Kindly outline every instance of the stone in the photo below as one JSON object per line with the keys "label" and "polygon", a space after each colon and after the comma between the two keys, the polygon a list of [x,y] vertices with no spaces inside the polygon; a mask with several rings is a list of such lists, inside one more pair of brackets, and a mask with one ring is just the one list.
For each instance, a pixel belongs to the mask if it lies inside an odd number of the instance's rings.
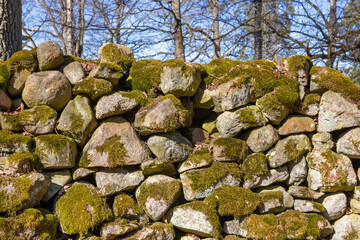
{"label": "stone", "polygon": [[175,238],[175,232],[172,224],[169,224],[160,222],[156,222],[151,225],[146,227],[145,227],[138,231],[134,234],[128,237],[121,239],[128,240],[134,240],[132,239],[141,240],[155,239],[164,240],[174,240]]}
{"label": "stone", "polygon": [[277,142],[276,145],[266,154],[269,158],[269,163],[272,168],[278,167],[288,162],[295,161],[302,156],[308,153],[311,149],[311,144],[309,138],[303,134],[295,135],[289,136]]}
{"label": "stone", "polygon": [[213,149],[213,156],[216,161],[223,161],[225,162],[230,161],[234,161],[241,162],[249,153],[250,152],[246,142],[240,139],[232,138],[228,138],[224,137],[226,138],[219,138],[214,141],[213,141],[212,145]]}
{"label": "stone", "polygon": [[351,127],[359,126],[360,120],[360,111],[357,106],[357,104],[348,102],[347,100],[338,93],[329,91],[322,95],[318,120],[318,132],[330,132],[341,129]]}
{"label": "stone", "polygon": [[59,44],[54,41],[48,41],[41,43],[36,49],[36,53],[39,65],[40,71],[42,71],[56,69],[64,63],[63,53]]}
{"label": "stone", "polygon": [[31,153],[25,152],[27,153],[18,152],[20,153],[14,153],[5,157],[0,157],[0,170],[1,174],[4,174],[9,176],[13,176],[17,177],[30,172],[37,168],[39,168],[37,160],[37,156]]}
{"label": "stone", "polygon": [[22,209],[34,207],[40,202],[47,190],[50,184],[50,179],[46,176],[40,173],[34,172],[27,174],[25,174],[19,177],[14,177],[0,176],[0,213],[6,213],[15,212]]}
{"label": "stone", "polygon": [[199,154],[195,152],[195,154],[191,154],[186,160],[178,165],[178,172],[181,173],[194,169],[198,169],[199,168],[208,166],[212,164],[213,162],[213,160],[210,154],[208,153]]}
{"label": "stone", "polygon": [[271,187],[262,188],[262,189],[258,191],[258,193],[261,199],[261,203],[258,209],[258,212],[263,214],[264,213],[270,213],[268,212],[274,213],[283,211],[287,208],[292,208],[294,204],[294,200],[292,196],[288,193],[286,192],[285,188],[284,188],[280,186],[269,186]]}
{"label": "stone", "polygon": [[217,188],[224,186],[239,186],[241,182],[241,173],[238,165],[234,163],[230,163],[214,162],[210,167],[192,170],[190,170],[180,174],[180,177],[183,187],[184,196],[187,201],[191,201],[196,199],[200,199],[204,198],[209,195]]}
{"label": "stone", "polygon": [[0,130],[0,153],[5,154],[17,152],[30,152],[32,149],[33,143],[33,139],[30,137],[12,133],[11,131],[7,130]]}
{"label": "stone", "polygon": [[35,142],[36,146],[35,148],[35,152],[39,157],[41,163],[45,169],[54,169],[71,168],[75,166],[75,162],[77,155],[77,148],[76,144],[74,140],[68,137],[60,135],[52,134],[47,135],[42,135],[35,137]]}
{"label": "stone", "polygon": [[169,133],[157,135],[153,135],[148,139],[147,144],[150,149],[155,156],[160,159],[166,162],[177,162],[186,160],[188,156],[190,150],[192,146],[191,142],[180,134],[175,132]]}
{"label": "stone", "polygon": [[323,150],[321,151],[313,151],[307,155],[306,159],[308,164],[308,173],[307,180],[309,188],[313,190],[319,190],[323,192],[350,191],[353,190],[357,182],[355,171],[354,171],[351,160],[347,156],[340,154],[338,154],[330,150]]}
{"label": "stone", "polygon": [[325,209],[323,205],[319,203],[308,200],[305,200],[295,199],[294,204],[294,210],[306,213],[314,212],[315,213],[320,213],[325,211]]}
{"label": "stone", "polygon": [[279,135],[289,135],[293,134],[302,133],[312,132],[316,130],[314,120],[308,117],[298,116],[291,116],[284,122],[278,130]]}
{"label": "stone", "polygon": [[71,84],[67,79],[61,72],[57,71],[45,71],[31,74],[26,81],[24,89],[22,93],[22,98],[26,105],[30,108],[40,105],[47,105],[52,108],[58,111],[62,110],[71,99],[72,94],[71,91]]}
{"label": "stone", "polygon": [[22,69],[18,71],[15,71],[13,76],[8,82],[9,86],[8,88],[8,92],[12,97],[16,97],[21,96],[21,94],[25,85],[25,83],[28,77],[31,73],[28,69]]}
{"label": "stone", "polygon": [[144,143],[140,139],[131,125],[131,124],[121,117],[112,117],[103,122],[94,132],[89,140],[83,149],[83,153],[79,163],[79,167],[113,167],[127,165],[136,165],[146,161],[149,159],[149,151]]}
{"label": "stone", "polygon": [[141,168],[143,172],[143,173],[146,177],[149,176],[159,174],[170,176],[175,176],[177,173],[176,169],[172,163],[168,162],[164,162],[163,160],[155,159],[154,160],[150,160],[145,162],[141,164]]}
{"label": "stone", "polygon": [[298,81],[301,86],[307,86],[310,76],[310,70],[313,65],[313,64],[310,58],[306,56],[296,55],[298,56],[292,56],[288,58],[282,59],[280,60],[281,66],[284,69],[289,72],[292,76],[297,78]]}
{"label": "stone", "polygon": [[243,84],[239,87],[238,80],[233,80],[235,81],[230,81],[219,85],[212,94],[212,99],[215,107],[214,110],[216,112],[222,112],[234,109],[245,105],[251,102],[254,97],[252,87],[250,84]]}
{"label": "stone", "polygon": [[114,215],[115,218],[120,218],[132,220],[136,220],[140,222],[148,222],[148,218],[143,211],[138,205],[132,196],[128,195],[124,193],[119,193],[114,199],[113,207]]}
{"label": "stone", "polygon": [[102,119],[110,116],[119,115],[126,113],[131,111],[139,105],[139,102],[138,97],[140,100],[142,94],[140,91],[134,92],[132,93],[141,96],[133,96],[128,92],[123,92],[119,91],[121,92],[116,92],[112,94],[101,97],[97,103],[95,107],[95,115],[97,119]]}
{"label": "stone", "polygon": [[123,45],[111,43],[103,43],[103,45],[99,48],[98,55],[99,62],[102,63],[106,62],[111,63],[117,64],[123,67],[125,71],[128,71],[131,65],[131,64],[134,60],[134,55],[132,50],[128,47]]}
{"label": "stone", "polygon": [[261,175],[254,175],[249,178],[244,179],[244,181],[242,185],[242,187],[249,188],[264,187],[269,186],[275,183],[281,182],[285,182],[289,177],[289,171],[287,166],[283,166],[283,167],[272,169]]}
{"label": "stone", "polygon": [[190,131],[189,135],[190,135],[189,137],[191,141],[191,143],[195,145],[195,144],[203,142],[209,139],[209,133],[206,131],[200,128],[190,128],[189,131]]}
{"label": "stone", "polygon": [[360,200],[360,186],[356,186],[354,189],[353,198],[359,200]]}
{"label": "stone", "polygon": [[0,89],[0,111],[6,111],[10,110],[12,104],[11,100],[4,91]]}
{"label": "stone", "polygon": [[92,174],[97,171],[96,170],[84,168],[79,167],[81,168],[78,168],[73,172],[72,177],[74,181],[75,181],[90,175],[91,174]]}
{"label": "stone", "polygon": [[290,185],[299,185],[306,181],[307,173],[308,171],[306,159],[304,156],[299,157],[295,162],[291,162],[288,167],[289,167],[289,169],[290,175],[288,181],[287,179],[287,184]]}
{"label": "stone", "polygon": [[63,73],[68,79],[72,85],[76,84],[77,82],[86,77],[82,64],[79,62],[78,62],[75,61],[70,63],[64,68]]}
{"label": "stone", "polygon": [[57,118],[57,111],[48,106],[44,105],[39,105],[41,106],[36,106],[30,109],[20,112],[19,116],[19,120],[22,127],[28,132],[35,135],[48,134],[50,134],[54,132],[56,122]]}
{"label": "stone", "polygon": [[334,234],[331,239],[334,240],[355,239],[360,239],[360,215],[354,214],[349,214],[351,215],[346,215],[339,219],[333,224],[334,230]]}
{"label": "stone", "polygon": [[74,95],[85,94],[90,97],[91,101],[96,101],[103,96],[111,92],[113,88],[112,84],[108,81],[104,79],[99,79],[91,77],[89,77],[81,80],[76,83],[75,84],[73,88],[73,93]]}
{"label": "stone", "polygon": [[323,195],[324,197],[325,193],[312,190],[307,187],[303,186],[290,186],[288,190],[288,193],[292,195],[292,196],[296,198],[309,199],[316,199],[314,200],[320,199]]}
{"label": "stone", "polygon": [[104,62],[99,64],[89,73],[89,77],[97,78],[100,79],[104,79],[110,82],[114,86],[119,84],[119,80],[124,76],[124,69],[120,66],[119,65],[106,62]]}
{"label": "stone", "polygon": [[181,183],[179,180],[163,175],[154,175],[149,177],[137,188],[136,193],[136,198],[139,204],[153,221],[156,221],[161,219],[175,202],[182,196],[182,188]]}
{"label": "stone", "polygon": [[209,134],[213,134],[213,133],[217,132],[215,121],[216,120],[205,120],[205,121],[202,125],[202,129],[203,129],[209,133]]}
{"label": "stone", "polygon": [[216,121],[216,127],[222,137],[234,137],[238,134],[243,130],[253,127],[257,127],[265,125],[266,121],[265,117],[263,115],[260,110],[257,106],[250,106],[248,107],[241,108],[233,112],[226,111],[219,115]]}
{"label": "stone", "polygon": [[196,201],[188,203],[182,205],[176,206],[171,213],[170,217],[170,223],[174,225],[177,228],[185,232],[195,234],[201,237],[218,237],[221,231],[221,227],[220,222],[215,210],[209,207],[207,204],[200,201]]}
{"label": "stone", "polygon": [[114,168],[112,169],[106,169],[99,171],[95,172],[95,178],[96,184],[100,191],[103,196],[110,196],[116,193],[127,190],[131,190],[135,188],[144,180],[144,176],[142,171],[136,170],[130,170],[119,168]]}
{"label": "stone", "polygon": [[48,189],[46,193],[43,198],[43,201],[47,202],[48,201],[68,183],[72,180],[71,174],[69,170],[68,169],[64,169],[64,170],[53,172],[45,173],[50,179],[50,184]]}
{"label": "stone", "polygon": [[149,104],[142,108],[136,113],[134,125],[136,130],[143,135],[149,135],[155,133],[171,132],[181,127],[185,127],[188,116],[188,112],[178,99],[172,95],[168,95],[152,100]]}
{"label": "stone", "polygon": [[265,151],[268,149],[279,140],[279,136],[277,130],[270,124],[263,127],[257,128],[259,129],[252,130],[246,142],[252,151],[256,153]]}
{"label": "stone", "polygon": [[345,214],[347,206],[347,198],[345,194],[341,192],[338,193],[328,194],[324,196],[321,200],[321,204],[325,207],[325,212],[321,214],[328,220],[331,221],[341,218]]}
{"label": "stone", "polygon": [[190,63],[183,63],[180,65],[176,64],[172,65],[166,65],[164,66],[160,75],[160,82],[159,86],[161,90],[164,94],[172,94],[177,97],[182,97],[193,96],[196,92],[200,84],[201,80],[201,72],[199,68],[196,64]]}
{"label": "stone", "polygon": [[105,222],[110,221],[113,217],[112,211],[107,204],[105,199],[98,193],[95,187],[90,184],[84,183],[76,183],[67,189],[66,193],[57,200],[55,204],[55,212],[58,217],[62,231],[67,234],[72,235],[79,233],[81,235],[87,233],[90,228],[94,228]]}
{"label": "stone", "polygon": [[294,110],[295,112],[308,116],[313,117],[317,116],[319,112],[319,108],[321,97],[319,94],[314,93],[312,94],[305,95],[304,99],[300,104],[296,104]]}
{"label": "stone", "polygon": [[356,199],[351,199],[350,202],[350,206],[351,212],[356,214],[360,214],[360,201]]}
{"label": "stone", "polygon": [[256,100],[256,106],[258,106],[261,111],[266,118],[273,124],[278,125],[289,115],[289,107],[282,103],[278,101],[278,100],[274,92],[271,92],[266,94],[260,98]]}
{"label": "stone", "polygon": [[212,98],[215,91],[216,90],[211,90],[207,89],[205,84],[202,82],[199,87],[197,91],[194,96],[193,103],[194,101],[194,106],[195,108],[204,109],[209,109],[214,106],[214,104]]}
{"label": "stone", "polygon": [[335,145],[332,139],[332,137],[330,133],[324,132],[322,133],[317,133],[313,135],[311,140],[312,140],[313,149],[314,151],[325,150],[332,150]]}
{"label": "stone", "polygon": [[91,102],[86,96],[78,95],[66,105],[60,116],[56,129],[62,134],[69,137],[73,138],[79,146],[84,146],[87,140],[92,132],[97,126],[97,122],[91,106]]}
{"label": "stone", "polygon": [[360,159],[360,144],[359,146],[360,140],[360,128],[356,128],[348,131],[340,137],[336,144],[336,149],[337,153],[343,154],[353,159]]}
{"label": "stone", "polygon": [[115,221],[108,223],[105,224],[101,227],[100,232],[102,239],[112,240],[117,239],[117,237],[121,236],[127,233],[131,232],[140,228],[140,224],[135,221],[129,221],[125,219],[117,218]]}
{"label": "stone", "polygon": [[10,114],[6,112],[0,112],[0,123],[1,129],[5,129],[10,131],[17,132],[22,131],[22,127],[20,124],[19,119],[19,115],[17,114]]}

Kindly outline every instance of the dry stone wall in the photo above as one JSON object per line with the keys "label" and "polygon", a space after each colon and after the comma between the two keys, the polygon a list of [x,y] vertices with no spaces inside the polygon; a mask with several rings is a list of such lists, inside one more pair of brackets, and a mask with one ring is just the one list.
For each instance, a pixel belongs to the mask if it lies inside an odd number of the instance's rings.
{"label": "dry stone wall", "polygon": [[360,187],[358,183],[360,151],[360,90],[344,75],[334,69],[313,66],[309,57],[295,56],[275,62],[265,60],[244,62],[227,59],[218,59],[204,65],[188,63],[178,60],[135,60],[132,51],[127,47],[109,43],[100,47],[98,61],[92,61],[63,54],[57,42],[44,42],[36,49],[17,52],[8,60],[0,64],[0,239],[141,239],[145,240],[250,239],[360,239]]}

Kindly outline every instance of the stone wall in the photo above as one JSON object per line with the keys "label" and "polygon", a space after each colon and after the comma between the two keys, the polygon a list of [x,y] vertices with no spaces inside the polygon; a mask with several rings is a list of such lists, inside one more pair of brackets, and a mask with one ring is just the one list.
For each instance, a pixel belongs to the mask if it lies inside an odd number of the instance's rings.
{"label": "stone wall", "polygon": [[56,42],[43,42],[36,50],[16,52],[9,60],[0,63],[0,221],[0,239],[139,239],[185,240],[212,239],[360,239],[360,189],[357,185],[360,154],[360,89],[338,71],[324,67],[313,67],[310,59],[303,56],[295,56],[275,62],[265,60],[244,62],[225,59],[214,60],[205,65],[186,63],[179,60],[134,60],[131,49],[117,44],[104,44],[99,50],[98,61],[92,61],[63,54]]}

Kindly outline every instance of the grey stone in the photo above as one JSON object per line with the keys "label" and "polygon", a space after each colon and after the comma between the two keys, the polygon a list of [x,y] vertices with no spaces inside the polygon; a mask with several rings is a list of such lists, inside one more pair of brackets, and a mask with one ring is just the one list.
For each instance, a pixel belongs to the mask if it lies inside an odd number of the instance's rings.
{"label": "grey stone", "polygon": [[284,122],[278,130],[279,135],[289,135],[293,134],[311,132],[315,131],[316,127],[314,120],[308,117],[300,116],[291,116]]}
{"label": "grey stone", "polygon": [[85,74],[84,69],[81,63],[75,61],[70,63],[64,68],[63,72],[64,74],[68,79],[72,85],[73,85],[82,79],[85,78],[86,75]]}
{"label": "grey stone", "polygon": [[351,215],[346,215],[341,218],[335,222],[333,226],[334,228],[334,234],[331,239],[333,240],[360,239],[360,215],[354,214],[349,214]]}
{"label": "grey stone", "polygon": [[130,232],[131,232],[140,228],[140,224],[135,221],[130,221],[123,219],[119,218],[114,221],[106,224],[101,227],[100,232],[102,239],[111,240],[117,239],[118,237]]}
{"label": "grey stone", "polygon": [[336,145],[336,149],[337,153],[340,153],[345,155],[349,157],[349,158],[360,159],[360,128],[356,128],[347,132],[337,141]]}
{"label": "grey stone", "polygon": [[322,132],[324,133],[317,133],[312,136],[312,140],[313,148],[314,151],[321,150],[332,150],[335,144],[334,145],[331,134],[326,132]]}
{"label": "grey stone", "polygon": [[256,129],[252,131],[251,132],[246,142],[252,151],[257,153],[258,152],[263,152],[267,150],[268,149],[279,140],[279,136],[276,129],[271,125],[266,125],[266,126]]}
{"label": "grey stone", "polygon": [[46,193],[43,198],[43,201],[48,201],[68,183],[72,180],[71,174],[69,170],[67,169],[63,170],[54,172],[45,173],[50,179],[50,185]]}
{"label": "grey stone", "polygon": [[303,156],[302,156],[295,161],[296,162],[292,162],[289,164],[289,168],[290,174],[288,181],[287,179],[287,184],[290,185],[299,185],[303,183],[306,179],[308,170],[307,165],[306,158]]}
{"label": "grey stone", "polygon": [[56,110],[53,109],[48,106],[44,105],[40,105],[42,106],[36,106],[30,109],[20,112],[19,116],[19,120],[21,125],[26,131],[35,135],[48,134],[53,133],[55,126],[57,118],[57,114]]}
{"label": "grey stone", "polygon": [[325,193],[312,190],[307,187],[303,186],[290,186],[288,190],[288,193],[292,195],[292,196],[296,198],[309,199],[318,199],[325,195]]}
{"label": "grey stone", "polygon": [[48,41],[41,43],[36,49],[36,53],[39,65],[40,71],[42,71],[54,69],[58,68],[64,61],[63,57],[63,53],[59,45],[59,44],[54,41]]}
{"label": "grey stone", "polygon": [[345,194],[341,192],[338,193],[330,194],[325,195],[321,200],[322,205],[325,207],[325,211],[322,215],[327,219],[330,221],[338,219],[345,215],[347,204],[347,199]]}
{"label": "grey stone", "polygon": [[289,171],[287,166],[285,166],[278,168],[269,170],[268,172],[263,175],[258,176],[254,175],[250,178],[245,179],[243,184],[242,186],[246,188],[252,188],[269,186],[273,184],[274,183],[282,182],[286,181],[289,177]]}
{"label": "grey stone", "polygon": [[323,212],[324,208],[324,206],[322,206],[322,204],[314,202],[309,200],[305,200],[295,199],[294,204],[294,210],[301,211],[299,212],[309,213],[313,212],[315,213],[319,213]]}

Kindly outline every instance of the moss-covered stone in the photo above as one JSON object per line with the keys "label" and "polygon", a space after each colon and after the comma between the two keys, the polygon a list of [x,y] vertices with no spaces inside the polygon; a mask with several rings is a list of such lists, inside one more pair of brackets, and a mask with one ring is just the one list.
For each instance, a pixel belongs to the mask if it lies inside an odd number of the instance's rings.
{"label": "moss-covered stone", "polygon": [[106,94],[111,92],[113,87],[111,83],[111,82],[108,81],[103,79],[99,79],[91,77],[84,79],[76,83],[73,88],[73,94],[75,95],[84,94],[88,95],[91,99],[91,100],[96,101],[102,96]]}
{"label": "moss-covered stone", "polygon": [[172,163],[163,161],[164,160],[149,160],[151,161],[147,161],[141,164],[141,168],[145,176],[149,176],[159,174],[170,176],[172,176],[176,175],[176,169]]}
{"label": "moss-covered stone", "polygon": [[0,238],[5,240],[6,239],[27,239],[56,240],[56,232],[58,224],[57,218],[53,215],[46,209],[40,209],[30,208],[16,216],[13,216],[9,218],[0,218]]}
{"label": "moss-covered stone", "polygon": [[317,84],[320,89],[330,90],[341,94],[345,98],[350,101],[354,102],[360,105],[360,88],[353,83],[350,78],[342,74],[341,72],[331,68],[325,67],[318,67],[316,66],[311,69],[310,75],[311,73],[311,81]]}
{"label": "moss-covered stone", "polygon": [[85,185],[85,184],[78,183],[71,186],[63,196],[56,202],[56,206],[55,210],[60,222],[62,229],[68,234],[74,234],[79,233],[81,237],[83,234],[87,233],[89,229],[97,226],[104,222],[112,219],[113,215],[111,209],[107,205],[105,199],[100,196],[96,191],[96,190]]}
{"label": "moss-covered stone", "polygon": [[[211,164],[213,161],[212,157],[208,152],[203,153],[199,151],[189,155],[187,159],[182,163],[180,164],[177,171],[181,173],[189,170],[207,166]],[[204,150],[208,150],[206,149],[204,148]]]}
{"label": "moss-covered stone", "polygon": [[96,64],[97,62],[96,60],[92,60],[88,59],[80,58],[73,55],[64,55],[63,57],[64,61],[64,65],[67,65],[72,62],[77,61],[75,62],[86,63],[92,63]]}
{"label": "moss-covered stone", "polygon": [[55,128],[56,119],[57,117],[57,111],[48,106],[44,105],[39,105],[41,106],[36,106],[33,108],[26,110],[20,112],[19,116],[19,120],[22,127],[27,131],[33,134],[47,134],[52,133]]}
{"label": "moss-covered stone", "polygon": [[32,138],[30,137],[17,134],[13,134],[11,131],[7,130],[0,130],[0,152],[10,153],[17,152],[28,152],[32,150],[33,142]]}
{"label": "moss-covered stone", "polygon": [[235,161],[240,162],[247,156],[249,152],[249,148],[245,141],[240,139],[227,137],[223,137],[225,138],[220,138],[216,139],[213,143],[213,154],[215,159],[219,161]]}
{"label": "moss-covered stone", "polygon": [[107,62],[103,62],[99,64],[98,64],[95,69],[93,69],[88,76],[100,79],[104,79],[111,82],[113,86],[118,85],[119,81],[124,75],[124,69],[120,66],[116,64]]}
{"label": "moss-covered stone", "polygon": [[32,72],[36,71],[38,68],[38,64],[36,56],[36,51],[34,50],[22,50],[13,54],[6,62],[7,67],[12,71],[18,71],[22,69],[26,69]]}
{"label": "moss-covered stone", "polygon": [[149,101],[147,97],[141,91],[137,90],[132,90],[134,91],[127,92],[123,92],[121,93],[123,97],[124,97],[135,100],[137,104],[139,104],[141,106],[145,106]]}
{"label": "moss-covered stone", "polygon": [[268,157],[262,153],[256,153],[251,155],[250,155],[245,158],[242,165],[242,171],[244,175],[244,180],[249,179],[255,176],[260,176],[268,172],[269,168],[268,167]]}
{"label": "moss-covered stone", "polygon": [[133,62],[134,62],[134,57],[131,49],[125,46],[112,43],[105,43],[99,50],[99,60],[101,63],[106,62],[116,64],[122,67],[125,71],[129,71],[130,67],[131,67]]}
{"label": "moss-covered stone", "polygon": [[117,218],[135,219],[139,219],[139,216],[143,214],[143,210],[142,210],[131,196],[123,193],[118,195],[117,195],[114,200],[113,207],[114,216]]}
{"label": "moss-covered stone", "polygon": [[11,114],[5,113],[0,113],[0,121],[1,127],[2,129],[6,129],[12,131],[20,131],[22,130],[22,126],[20,124],[19,118],[19,114],[9,115]]}
{"label": "moss-covered stone", "polygon": [[[40,161],[39,162],[39,158],[36,154],[27,152],[18,152],[20,153],[15,153],[7,157],[7,159],[9,167],[12,167],[18,169],[16,170],[21,172],[19,173],[24,173],[28,172],[33,169],[40,169],[40,171],[43,167]],[[21,170],[26,170],[24,171]]]}
{"label": "moss-covered stone", "polygon": [[271,214],[261,215],[252,214],[244,220],[243,225],[242,225],[247,231],[246,237],[249,238],[268,240],[286,240],[286,233],[284,227],[281,223],[280,219],[275,215]]}
{"label": "moss-covered stone", "polygon": [[286,233],[287,237],[291,239],[303,239],[306,235],[307,230],[308,226],[308,219],[306,215],[305,214],[298,211],[290,210],[287,211],[279,215],[280,220],[281,222],[284,226]]}
{"label": "moss-covered stone", "polygon": [[0,62],[0,89],[3,89],[1,90],[6,91],[8,87],[8,82],[10,78],[11,74],[11,73],[8,68],[8,67],[5,62]]}
{"label": "moss-covered stone", "polygon": [[254,212],[259,205],[261,201],[260,197],[257,193],[253,193],[250,189],[239,187],[225,186],[214,190],[212,194],[206,197],[204,201],[210,205],[211,207],[215,208],[220,216],[234,216],[235,218],[239,218],[244,215],[248,215]]}

